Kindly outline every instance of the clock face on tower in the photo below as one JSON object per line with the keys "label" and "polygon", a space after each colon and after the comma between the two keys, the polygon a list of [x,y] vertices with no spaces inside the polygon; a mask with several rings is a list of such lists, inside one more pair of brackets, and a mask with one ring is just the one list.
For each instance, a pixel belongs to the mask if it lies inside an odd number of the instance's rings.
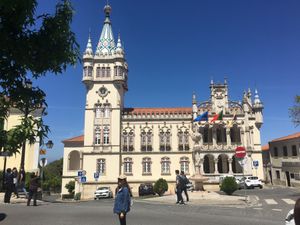
{"label": "clock face on tower", "polygon": [[103,86],[104,87],[99,88],[98,94],[102,97],[105,97],[108,93],[108,92],[107,88]]}

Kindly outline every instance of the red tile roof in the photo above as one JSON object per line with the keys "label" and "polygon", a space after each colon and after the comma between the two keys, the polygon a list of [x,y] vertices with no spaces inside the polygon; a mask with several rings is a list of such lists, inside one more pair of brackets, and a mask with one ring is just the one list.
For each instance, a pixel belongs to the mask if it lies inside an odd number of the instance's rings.
{"label": "red tile roof", "polygon": [[300,132],[299,132],[286,136],[272,140],[271,142],[274,142],[288,140],[298,138],[300,138]]}
{"label": "red tile roof", "polygon": [[190,107],[176,107],[172,108],[126,108],[122,111],[126,114],[134,114],[138,115],[139,114],[192,114],[192,108]]}
{"label": "red tile roof", "polygon": [[265,144],[267,145],[262,146],[262,151],[268,151],[269,149],[269,144]]}
{"label": "red tile roof", "polygon": [[83,142],[84,140],[84,135],[79,136],[68,139],[66,139],[62,141],[63,143],[76,142]]}

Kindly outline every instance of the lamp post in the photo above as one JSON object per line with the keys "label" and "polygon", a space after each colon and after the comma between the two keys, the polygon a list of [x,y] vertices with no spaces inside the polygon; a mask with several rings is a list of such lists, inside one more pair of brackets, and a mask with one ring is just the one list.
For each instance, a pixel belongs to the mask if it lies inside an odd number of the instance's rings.
{"label": "lamp post", "polygon": [[[43,157],[43,158],[40,159],[40,168],[41,184],[41,191],[43,195],[43,187],[44,173],[43,169],[46,165],[47,163],[47,159]],[[46,146],[48,149],[52,149],[52,148],[54,144],[52,141],[53,140],[48,140],[47,144],[46,142]]]}

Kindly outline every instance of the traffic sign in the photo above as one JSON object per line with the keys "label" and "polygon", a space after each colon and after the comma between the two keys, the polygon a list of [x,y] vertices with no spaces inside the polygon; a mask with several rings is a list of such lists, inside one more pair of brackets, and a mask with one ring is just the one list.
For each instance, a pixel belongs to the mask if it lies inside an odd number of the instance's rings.
{"label": "traffic sign", "polygon": [[235,151],[235,156],[237,159],[241,159],[245,157],[246,155],[246,151],[245,147],[241,146],[238,146]]}
{"label": "traffic sign", "polygon": [[258,160],[254,160],[253,162],[253,166],[257,169],[259,165],[259,161]]}
{"label": "traffic sign", "polygon": [[94,178],[97,179],[99,178],[99,172],[95,172],[94,174]]}
{"label": "traffic sign", "polygon": [[83,176],[82,171],[83,170],[80,170],[77,172],[78,176],[78,177],[82,177]]}
{"label": "traffic sign", "polygon": [[85,183],[86,181],[86,176],[82,176],[80,180],[81,183]]}
{"label": "traffic sign", "polygon": [[40,162],[39,160],[39,164],[41,167],[45,167],[47,164],[47,159],[45,158],[41,158]]}

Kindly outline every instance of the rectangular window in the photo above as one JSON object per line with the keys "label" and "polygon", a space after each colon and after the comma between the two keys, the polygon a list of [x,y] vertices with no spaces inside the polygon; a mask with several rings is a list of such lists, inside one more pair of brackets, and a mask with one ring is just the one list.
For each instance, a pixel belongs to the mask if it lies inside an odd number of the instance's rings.
{"label": "rectangular window", "polygon": [[110,67],[106,67],[106,77],[110,77],[111,76]]}
{"label": "rectangular window", "polygon": [[101,70],[100,75],[101,77],[105,77],[105,67],[102,67]]}
{"label": "rectangular window", "polygon": [[144,162],[143,167],[143,173],[146,174],[151,173],[151,163],[149,162]]}
{"label": "rectangular window", "polygon": [[101,69],[102,68],[98,67],[96,69],[96,76],[97,78],[100,77]]}
{"label": "rectangular window", "polygon": [[288,157],[288,153],[287,146],[284,146],[283,149],[283,155],[284,157]]}
{"label": "rectangular window", "polygon": [[276,147],[274,147],[273,151],[274,149],[274,157],[278,157],[278,148]]}
{"label": "rectangular window", "polygon": [[297,153],[297,149],[296,145],[292,145],[292,156],[297,156],[298,154]]}
{"label": "rectangular window", "polygon": [[98,171],[100,175],[104,175],[106,171],[105,159],[98,159],[97,162],[97,169],[96,167],[97,173]]}
{"label": "rectangular window", "polygon": [[291,179],[295,179],[295,177],[294,173],[291,173],[290,176]]}
{"label": "rectangular window", "polygon": [[280,179],[280,171],[278,170],[276,170],[276,178],[279,179]]}

